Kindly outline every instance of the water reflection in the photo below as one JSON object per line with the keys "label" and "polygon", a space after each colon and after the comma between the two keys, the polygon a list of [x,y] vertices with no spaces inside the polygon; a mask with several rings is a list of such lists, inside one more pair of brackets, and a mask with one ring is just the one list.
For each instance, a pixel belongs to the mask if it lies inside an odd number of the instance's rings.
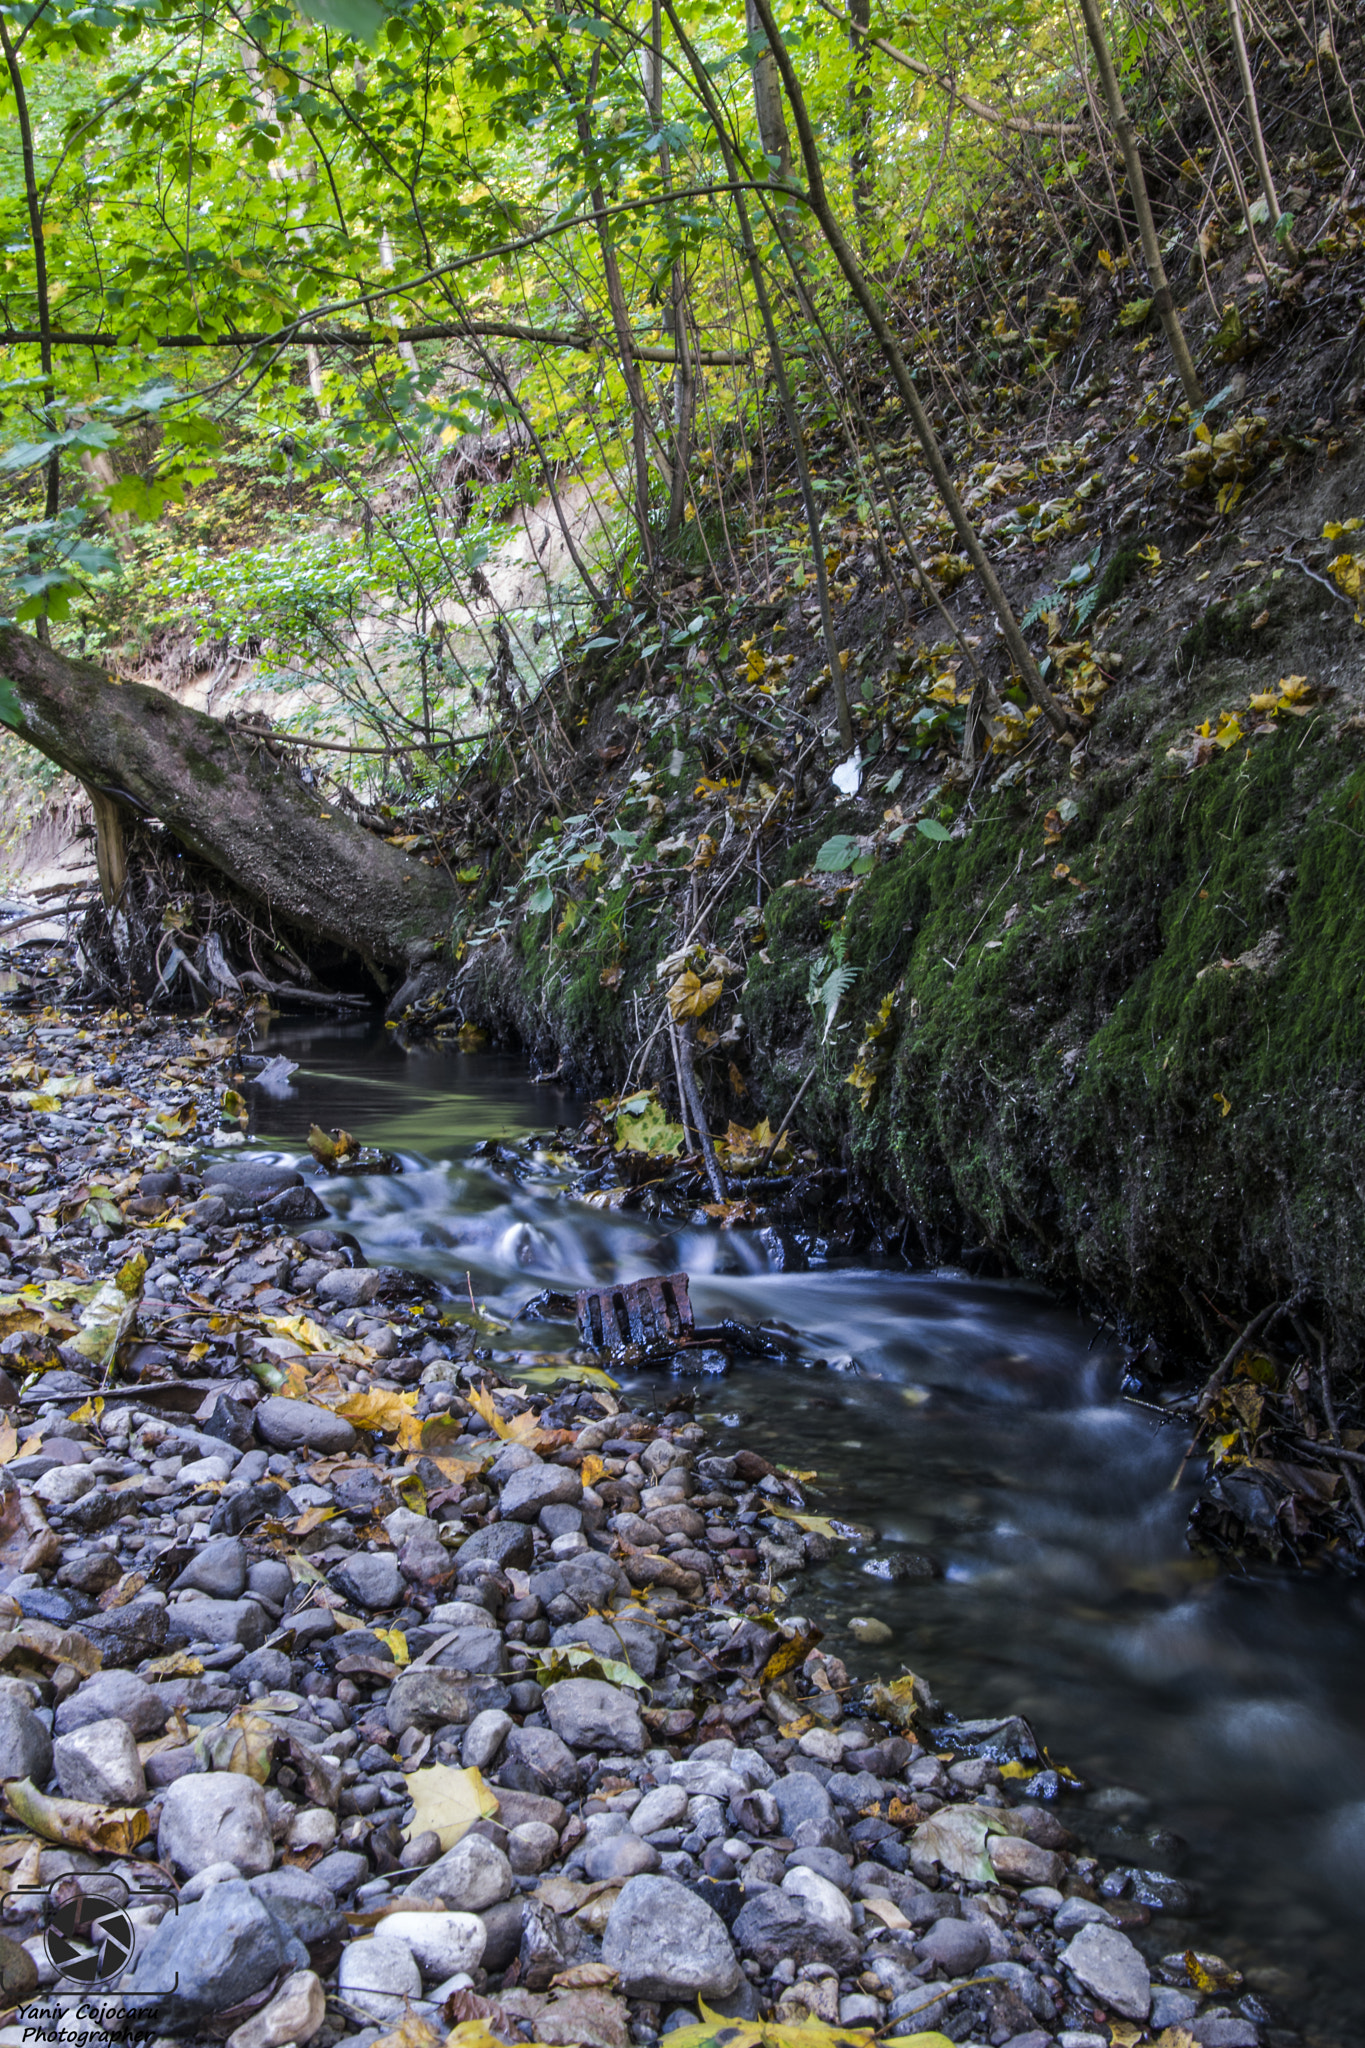
{"label": "water reflection", "polygon": [[[687,1267],[699,1318],[781,1319],[800,1333],[804,1356],[789,1366],[739,1369],[700,1396],[715,1425],[797,1468],[817,1470],[825,1504],[870,1532],[801,1584],[798,1597],[856,1672],[908,1664],[962,1713],[1025,1712],[1058,1760],[1108,1789],[1103,1798],[1071,1802],[1067,1814],[1094,1846],[1153,1870],[1181,1863],[1206,1904],[1199,1920],[1155,1920],[1141,1941],[1154,1957],[1190,1941],[1225,1952],[1264,1993],[1292,2001],[1314,2048],[1356,2048],[1364,2012],[1356,1953],[1365,1899],[1365,1740],[1358,1707],[1365,1678],[1365,1598],[1341,1581],[1223,1578],[1186,1550],[1183,1531],[1193,1488],[1180,1431],[1117,1398],[1117,1359],[1091,1328],[1029,1288],[896,1269],[772,1273],[754,1236],[659,1227],[574,1200],[551,1140],[531,1156],[470,1158],[472,1146],[574,1121],[583,1107],[562,1091],[533,1087],[519,1062],[441,1052],[403,1056],[370,1025],[273,1031],[268,1048],[304,1061],[286,1098],[255,1102],[256,1141],[297,1150],[312,1120],[412,1154],[401,1178],[320,1185],[373,1258],[417,1264],[510,1317],[534,1291]],[[891,1643],[865,1651],[847,1630],[850,1616],[874,1616],[892,1629]],[[643,1378],[627,1395],[657,1406],[661,1382]],[[525,1334],[536,1349],[570,1336],[540,1324]]]}

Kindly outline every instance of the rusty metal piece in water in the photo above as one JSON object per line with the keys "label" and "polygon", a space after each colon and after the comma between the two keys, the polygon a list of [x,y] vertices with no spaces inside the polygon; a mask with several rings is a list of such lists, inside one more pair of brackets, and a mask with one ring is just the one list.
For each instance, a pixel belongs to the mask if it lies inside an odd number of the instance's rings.
{"label": "rusty metal piece in water", "polygon": [[580,1290],[575,1297],[579,1331],[585,1345],[598,1351],[618,1351],[630,1345],[646,1349],[684,1344],[690,1340],[694,1325],[688,1289],[688,1276],[682,1272],[599,1289]]}

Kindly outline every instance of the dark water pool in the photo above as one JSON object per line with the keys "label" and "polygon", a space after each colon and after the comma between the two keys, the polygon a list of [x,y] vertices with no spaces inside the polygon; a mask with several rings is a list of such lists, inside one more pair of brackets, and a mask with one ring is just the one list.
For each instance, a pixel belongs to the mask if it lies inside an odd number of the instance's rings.
{"label": "dark water pool", "polygon": [[[253,1142],[297,1152],[312,1121],[403,1153],[403,1176],[319,1187],[373,1258],[415,1264],[509,1316],[535,1291],[686,1267],[699,1316],[780,1317],[800,1332],[809,1354],[801,1363],[746,1368],[704,1385],[697,1412],[791,1467],[818,1471],[823,1507],[866,1526],[870,1536],[803,1580],[793,1596],[857,1673],[913,1668],[956,1714],[1025,1713],[1052,1756],[1098,1789],[1065,1805],[1065,1816],[1097,1850],[1192,1881],[1202,1904],[1198,1918],[1154,1919],[1140,1939],[1153,1955],[1190,1945],[1217,1950],[1245,1970],[1250,1987],[1289,2013],[1315,2048],[1358,2048],[1365,2035],[1365,1591],[1341,1580],[1222,1576],[1186,1550],[1183,1529],[1196,1477],[1177,1478],[1186,1441],[1180,1431],[1119,1397],[1117,1359],[1095,1330],[1030,1288],[896,1266],[773,1273],[752,1234],[663,1228],[574,1199],[550,1137],[513,1166],[469,1155],[485,1139],[520,1141],[581,1115],[582,1105],[509,1059],[436,1050],[405,1054],[371,1022],[274,1028],[266,1048],[301,1061],[286,1094],[253,1093]],[[565,1341],[551,1326],[522,1326],[503,1339],[512,1354]],[[891,1638],[870,1649],[848,1627],[855,1617],[884,1623]],[[637,1404],[657,1405],[663,1381],[630,1383]]]}

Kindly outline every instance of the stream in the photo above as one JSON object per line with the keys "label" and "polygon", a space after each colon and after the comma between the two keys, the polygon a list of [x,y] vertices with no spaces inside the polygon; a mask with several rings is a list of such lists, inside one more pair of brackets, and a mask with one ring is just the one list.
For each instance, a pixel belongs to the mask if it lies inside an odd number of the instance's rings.
{"label": "stream", "polygon": [[[1098,1330],[1028,1286],[864,1261],[775,1273],[752,1233],[667,1227],[575,1199],[552,1143],[524,1150],[526,1137],[579,1121],[584,1105],[564,1090],[534,1085],[520,1060],[434,1048],[403,1053],[375,1020],[273,1025],[262,1050],[301,1062],[281,1093],[250,1087],[252,1144],[297,1154],[313,1121],[402,1154],[403,1175],[314,1184],[372,1261],[414,1265],[508,1318],[535,1292],[687,1269],[698,1321],[779,1319],[799,1331],[807,1357],[696,1382],[698,1418],[790,1467],[817,1472],[815,1505],[870,1532],[798,1583],[789,1605],[811,1615],[856,1677],[914,1669],[960,1717],[1023,1713],[1051,1757],[1095,1789],[1063,1795],[1061,1815],[1094,1853],[1184,1880],[1199,1910],[1157,1911],[1137,1937],[1153,1959],[1174,1949],[1214,1950],[1245,1971],[1249,1988],[1283,2008],[1313,2048],[1356,2048],[1365,2034],[1365,1992],[1357,1947],[1365,1931],[1365,1592],[1346,1579],[1226,1574],[1186,1549],[1184,1527],[1199,1475],[1181,1470],[1185,1433],[1119,1396],[1120,1359]],[[563,1326],[530,1322],[508,1332],[506,1363],[568,1342]],[[667,1383],[658,1373],[624,1381],[622,1401],[664,1409]],[[892,1637],[866,1648],[847,1627],[855,1616],[885,1623]],[[519,1147],[504,1158],[470,1155],[488,1139]]]}

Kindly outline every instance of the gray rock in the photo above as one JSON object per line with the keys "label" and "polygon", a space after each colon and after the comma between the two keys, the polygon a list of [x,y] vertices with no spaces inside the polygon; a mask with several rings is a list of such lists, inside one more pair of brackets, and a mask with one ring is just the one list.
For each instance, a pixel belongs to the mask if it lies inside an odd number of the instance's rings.
{"label": "gray rock", "polygon": [[54,1728],[59,1737],[82,1726],[112,1718],[123,1721],[136,1739],[147,1739],[162,1733],[167,1717],[167,1710],[152,1687],[129,1672],[100,1670],[94,1674],[57,1707]]}
{"label": "gray rock", "polygon": [[514,1887],[511,1866],[505,1854],[483,1836],[471,1833],[418,1875],[401,1896],[414,1901],[441,1899],[448,1910],[464,1913],[479,1913],[509,1897]]}
{"label": "gray rock", "polygon": [[1077,1897],[1066,1899],[1055,1915],[1053,1923],[1054,1932],[1059,1935],[1068,1936],[1075,1934],[1082,1926],[1093,1923],[1114,1925],[1113,1917],[1097,1902]]}
{"label": "gray rock", "polygon": [[797,1826],[806,1821],[823,1822],[834,1818],[833,1802],[822,1783],[809,1772],[796,1771],[776,1780],[770,1789],[781,1816],[783,1833],[794,1836]]}
{"label": "gray rock", "polygon": [[248,1563],[245,1545],[236,1537],[225,1537],[208,1542],[174,1580],[172,1590],[191,1589],[219,1600],[236,1601],[246,1587]]}
{"label": "gray rock", "polygon": [[1090,1993],[1124,2017],[1135,2020],[1147,2020],[1151,2004],[1151,1980],[1148,1965],[1131,1940],[1115,1928],[1092,1923],[1082,1928],[1058,1959]]}
{"label": "gray rock", "polygon": [[271,1395],[257,1405],[255,1412],[255,1429],[260,1440],[274,1449],[283,1450],[307,1449],[327,1454],[351,1451],[358,1441],[356,1430],[342,1418],[307,1402]]}
{"label": "gray rock", "polygon": [[369,1877],[370,1869],[368,1860],[361,1851],[337,1850],[325,1856],[312,1866],[308,1874],[326,1887],[337,1898],[344,1898]]}
{"label": "gray rock", "polygon": [[478,1689],[468,1678],[451,1671],[426,1667],[402,1674],[392,1685],[386,1707],[386,1718],[391,1732],[398,1737],[414,1727],[425,1731],[452,1724],[459,1725],[470,1722],[477,1710],[474,1703]]}
{"label": "gray rock", "polygon": [[1170,2027],[1186,2025],[1198,2013],[1199,2001],[1197,1997],[1173,1987],[1157,1984],[1152,1987],[1152,2003],[1149,2024],[1153,2031],[1162,2031]]}
{"label": "gray rock", "polygon": [[514,1474],[525,1469],[539,1468],[543,1462],[527,1445],[515,1442],[508,1442],[503,1444],[487,1468],[487,1477],[494,1488],[501,1490]]}
{"label": "gray rock", "polygon": [[578,1762],[565,1742],[550,1729],[523,1727],[513,1729],[507,1738],[497,1776],[498,1782],[524,1792],[572,1796],[579,1789],[581,1778]]}
{"label": "gray rock", "polygon": [[852,1888],[853,1872],[849,1858],[829,1848],[811,1847],[794,1849],[786,1860],[786,1869],[806,1868],[816,1872],[846,1895]]}
{"label": "gray rock", "polygon": [[548,1868],[558,1855],[559,1835],[553,1827],[542,1821],[527,1821],[512,1827],[507,1834],[506,1852],[514,1874],[518,1877],[536,1875]]}
{"label": "gray rock", "polygon": [[289,1566],[282,1560],[262,1559],[250,1564],[246,1579],[246,1589],[252,1594],[269,1601],[273,1606],[282,1608],[290,1595],[294,1582]]}
{"label": "gray rock", "polygon": [[260,1606],[250,1599],[230,1600],[195,1598],[179,1603],[168,1612],[168,1625],[173,1624],[187,1633],[191,1641],[208,1641],[221,1646],[240,1643],[248,1650],[259,1649],[264,1642],[267,1631],[267,1620]]}
{"label": "gray rock", "polygon": [[381,1275],[369,1268],[339,1268],[329,1272],[318,1282],[316,1290],[319,1299],[333,1303],[342,1308],[355,1308],[370,1303],[378,1296],[381,1286]]}
{"label": "gray rock", "polygon": [[438,1981],[459,1971],[472,1971],[480,1966],[487,1940],[484,1923],[474,1912],[399,1912],[387,1916],[380,1926],[383,1938],[402,1942],[409,1949],[426,1979]]}
{"label": "gray rock", "polygon": [[703,1901],[673,1878],[662,1875],[639,1875],[628,1880],[612,1908],[603,1939],[603,1961],[618,1971],[625,1996],[653,2000],[684,2000],[725,1996],[736,1991],[743,1976],[723,1920]]}
{"label": "gray rock", "polygon": [[481,1965],[491,1975],[504,1971],[518,1954],[522,1938],[523,1902],[519,1896],[488,1908],[480,1916],[485,1929],[486,1943]]}
{"label": "gray rock", "polygon": [[482,1772],[494,1764],[515,1724],[507,1713],[495,1708],[477,1714],[467,1728],[463,1741],[461,1754],[464,1767],[475,1767]]}
{"label": "gray rock", "polygon": [[593,1839],[586,1845],[582,1857],[583,1871],[589,1882],[622,1883],[638,1875],[658,1870],[660,1862],[659,1851],[632,1831],[617,1835]]}
{"label": "gray rock", "polygon": [[157,2032],[192,2026],[267,1988],[282,1972],[308,1968],[307,1952],[262,1899],[240,1880],[218,1883],[201,1901],[166,1917],[146,1939],[131,1977],[120,1987],[131,2011],[153,2017]]}
{"label": "gray rock", "polygon": [[0,1779],[29,1778],[41,1787],[51,1775],[53,1744],[49,1732],[30,1706],[14,1695],[0,1695]]}
{"label": "gray rock", "polygon": [[783,1880],[782,1891],[799,1900],[811,1914],[834,1927],[851,1932],[853,1924],[852,1908],[841,1890],[813,1868],[799,1866],[788,1871]]}
{"label": "gray rock", "polygon": [[258,1681],[270,1690],[286,1690],[290,1688],[292,1679],[291,1661],[285,1652],[269,1647],[264,1647],[241,1659],[232,1669],[234,1681],[246,1685]]}
{"label": "gray rock", "polygon": [[638,1704],[630,1692],[599,1679],[574,1678],[560,1681],[546,1689],[545,1708],[554,1731],[569,1747],[594,1750],[610,1754],[643,1755],[647,1742]]}
{"label": "gray rock", "polygon": [[852,1934],[812,1915],[803,1901],[777,1887],[760,1891],[746,1901],[734,1924],[734,1937],[744,1955],[752,1957],[769,1972],[786,1956],[794,1959],[798,1967],[808,1963],[826,1963],[844,1973],[856,1966],[860,1945]]}
{"label": "gray rock", "polygon": [[435,1668],[490,1677],[501,1671],[504,1661],[502,1636],[495,1626],[477,1626],[459,1630],[436,1654]]}
{"label": "gray rock", "polygon": [[108,1719],[85,1724],[59,1737],[53,1747],[53,1764],[62,1794],[67,1798],[97,1804],[119,1806],[142,1802],[146,1796],[146,1784],[133,1733],[123,1720]]}
{"label": "gray rock", "polygon": [[626,1662],[646,1681],[654,1678],[661,1662],[663,1646],[658,1631],[626,1620],[612,1624],[597,1616],[590,1616],[582,1620],[565,1624],[552,1632],[551,1643],[555,1647],[584,1645],[600,1657]]}
{"label": "gray rock", "polygon": [[1188,2031],[1200,2048],[1258,2048],[1260,2037],[1257,2027],[1242,2016],[1211,2013],[1188,2023]]}
{"label": "gray rock", "polygon": [[529,1524],[501,1521],[476,1530],[465,1541],[457,1554],[460,1565],[478,1560],[484,1560],[497,1565],[525,1569],[532,1563],[534,1539]]}
{"label": "gray rock", "polygon": [[674,1828],[681,1824],[687,1813],[688,1795],[683,1787],[665,1782],[646,1793],[629,1817],[629,1824],[633,1831],[643,1837],[665,1829]]}
{"label": "gray rock", "polygon": [[565,1561],[556,1568],[565,1590],[583,1612],[608,1610],[631,1595],[630,1582],[618,1564],[602,1552],[590,1551]]}
{"label": "gray rock", "polygon": [[405,1584],[395,1556],[389,1551],[357,1553],[343,1561],[330,1575],[331,1583],[345,1597],[367,1611],[391,1609],[399,1605],[405,1596]]}
{"label": "gray rock", "polygon": [[167,1631],[167,1609],[161,1599],[139,1598],[82,1621],[81,1631],[101,1653],[103,1669],[129,1668],[158,1653],[165,1644]]}
{"label": "gray rock", "polygon": [[551,1505],[577,1504],[583,1495],[579,1474],[566,1466],[538,1464],[514,1472],[503,1488],[500,1500],[500,1510],[504,1520],[533,1521],[543,1509]]}
{"label": "gray rock", "polygon": [[168,1788],[163,1800],[158,1838],[158,1855],[188,1877],[212,1863],[227,1861],[248,1876],[269,1870],[274,1860],[274,1842],[262,1788],[245,1774],[216,1772],[181,1777]]}
{"label": "gray rock", "polygon": [[343,2002],[379,2022],[396,2022],[402,2018],[408,2000],[420,1996],[422,1987],[420,1969],[406,1945],[381,1935],[349,1943],[342,1953],[338,1980]]}
{"label": "gray rock", "polygon": [[989,1960],[991,1944],[986,1930],[979,1922],[960,1919],[944,1918],[935,1922],[915,1944],[916,1954],[951,1977],[968,1975]]}

